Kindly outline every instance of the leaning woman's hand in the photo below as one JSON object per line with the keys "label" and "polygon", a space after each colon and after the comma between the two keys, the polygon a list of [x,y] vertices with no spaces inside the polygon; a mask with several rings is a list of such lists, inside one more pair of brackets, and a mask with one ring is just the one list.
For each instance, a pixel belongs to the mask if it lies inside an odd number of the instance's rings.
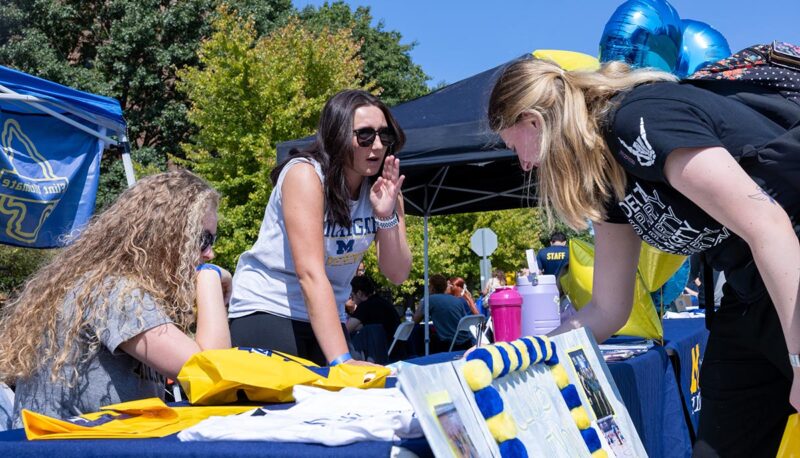
{"label": "leaning woman's hand", "polygon": [[367,366],[378,367],[382,367],[381,365],[372,363],[367,361],[351,359],[342,364],[345,364],[359,366]]}
{"label": "leaning woman's hand", "polygon": [[391,154],[384,159],[383,173],[376,181],[372,187],[370,193],[370,201],[373,208],[373,212],[376,217],[383,218],[390,218],[394,213],[398,195],[401,189],[405,177],[399,174],[400,164],[400,160]]}

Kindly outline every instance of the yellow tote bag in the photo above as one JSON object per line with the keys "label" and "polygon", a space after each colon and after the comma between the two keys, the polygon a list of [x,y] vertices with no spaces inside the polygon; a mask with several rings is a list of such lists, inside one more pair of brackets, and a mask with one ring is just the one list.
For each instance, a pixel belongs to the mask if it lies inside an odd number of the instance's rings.
{"label": "yellow tote bag", "polygon": [[384,367],[372,367],[343,364],[332,367],[320,367],[304,359],[269,350],[243,348],[204,351],[193,355],[180,371],[178,379],[192,404],[205,405],[229,404],[237,401],[241,392],[249,401],[262,402],[293,402],[292,389],[295,385],[310,385],[337,391],[345,387],[370,388],[384,388],[386,377],[390,374],[390,370]]}
{"label": "yellow tote bag", "polygon": [[90,413],[67,420],[53,418],[24,409],[22,411],[22,419],[27,438],[31,440],[64,439],[123,439],[164,437],[190,427],[211,416],[221,416],[238,414],[255,408],[251,406],[178,407],[168,407],[159,398],[150,398],[101,407],[101,412]]}
{"label": "yellow tote bag", "polygon": [[800,414],[796,413],[789,417],[779,449],[777,454],[777,458],[800,458]]}

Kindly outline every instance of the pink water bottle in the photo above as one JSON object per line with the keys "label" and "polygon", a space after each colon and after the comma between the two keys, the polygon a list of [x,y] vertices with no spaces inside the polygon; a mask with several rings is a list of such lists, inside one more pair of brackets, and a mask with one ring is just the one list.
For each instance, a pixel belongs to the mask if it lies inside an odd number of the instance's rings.
{"label": "pink water bottle", "polygon": [[519,293],[512,287],[499,287],[489,296],[489,302],[491,313],[495,341],[504,341],[509,342],[518,339],[521,335],[521,308],[523,300]]}
{"label": "pink water bottle", "polygon": [[560,325],[560,312],[559,293],[554,275],[540,275],[536,276],[517,277],[517,290],[522,298],[521,317],[521,331],[523,336],[542,335],[551,331]]}

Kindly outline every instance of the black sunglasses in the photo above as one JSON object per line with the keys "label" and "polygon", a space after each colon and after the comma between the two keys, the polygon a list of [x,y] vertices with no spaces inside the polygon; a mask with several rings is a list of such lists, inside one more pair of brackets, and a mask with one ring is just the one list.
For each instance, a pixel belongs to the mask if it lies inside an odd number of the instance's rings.
{"label": "black sunglasses", "polygon": [[375,140],[376,136],[379,137],[384,146],[391,146],[396,142],[396,138],[395,134],[391,128],[387,127],[376,130],[370,127],[364,127],[353,131],[356,137],[358,145],[362,147],[368,147],[372,146]]}
{"label": "black sunglasses", "polygon": [[216,243],[217,235],[212,233],[207,230],[203,230],[200,239],[200,251],[202,252],[214,245],[215,241]]}

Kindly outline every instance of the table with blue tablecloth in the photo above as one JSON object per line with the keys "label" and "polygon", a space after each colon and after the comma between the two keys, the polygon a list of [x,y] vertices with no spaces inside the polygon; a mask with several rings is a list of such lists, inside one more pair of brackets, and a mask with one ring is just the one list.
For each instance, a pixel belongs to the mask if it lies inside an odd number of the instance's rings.
{"label": "table with blue tablecloth", "polygon": [[[690,433],[682,399],[692,399],[693,360],[699,363],[705,344],[706,334],[701,320],[690,320],[667,320],[664,324],[666,343],[630,360],[608,363],[611,373],[645,447],[650,457],[673,456],[688,456],[690,452]],[[136,457],[157,456],[185,457],[192,456],[219,456],[242,457],[248,456],[327,457],[341,456],[350,458],[357,457],[391,456],[393,443],[371,441],[336,447],[311,444],[245,441],[181,442],[174,436],[152,439],[94,440],[54,440],[26,441],[23,430],[13,430],[0,433],[0,456],[31,457],[51,456],[84,458],[94,456]],[[458,357],[459,353],[446,353],[408,360],[415,364],[432,364],[451,360]],[[397,444],[423,457],[431,454],[423,438]],[[670,355],[680,364],[677,375],[681,382],[676,379]],[[287,408],[286,404],[268,408]]]}

